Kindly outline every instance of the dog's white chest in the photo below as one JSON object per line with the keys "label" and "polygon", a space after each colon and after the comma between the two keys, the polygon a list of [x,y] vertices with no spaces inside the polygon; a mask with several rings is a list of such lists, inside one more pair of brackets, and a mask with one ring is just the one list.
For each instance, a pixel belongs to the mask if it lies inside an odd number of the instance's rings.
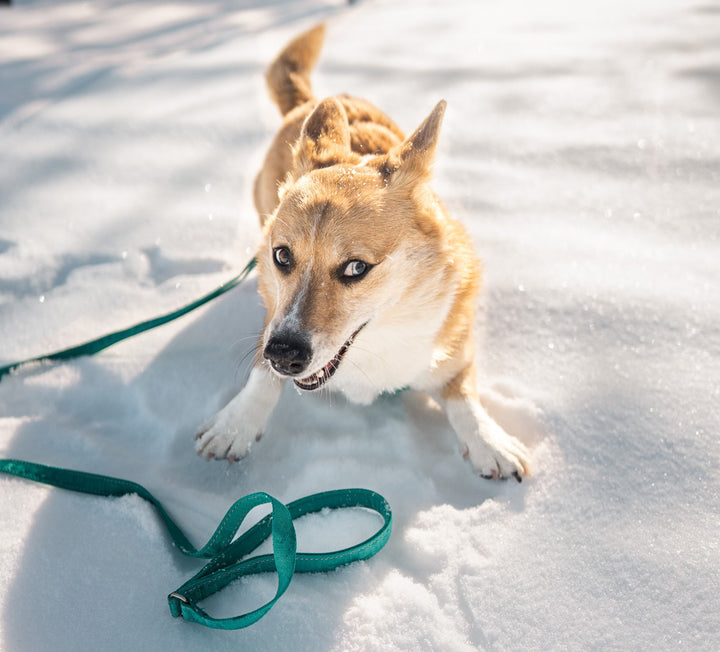
{"label": "dog's white chest", "polygon": [[431,384],[437,349],[436,339],[446,315],[446,310],[439,310],[432,316],[412,320],[380,318],[366,328],[354,344],[333,380],[333,389],[340,391],[351,401],[362,404],[370,403],[381,394],[409,387],[422,389]]}

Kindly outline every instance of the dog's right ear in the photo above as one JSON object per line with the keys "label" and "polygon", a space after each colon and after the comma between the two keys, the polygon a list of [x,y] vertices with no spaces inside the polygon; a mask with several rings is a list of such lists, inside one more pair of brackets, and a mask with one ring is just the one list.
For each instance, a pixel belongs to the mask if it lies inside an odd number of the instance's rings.
{"label": "dog's right ear", "polygon": [[304,122],[294,153],[294,166],[293,175],[296,179],[311,170],[330,166],[347,159],[350,152],[351,135],[347,115],[342,105],[337,99],[330,97],[321,101],[310,114]]}
{"label": "dog's right ear", "polygon": [[417,129],[402,143],[392,148],[388,154],[382,170],[390,187],[409,189],[413,187],[419,182],[427,179],[430,175],[440,131],[447,103],[442,99]]}

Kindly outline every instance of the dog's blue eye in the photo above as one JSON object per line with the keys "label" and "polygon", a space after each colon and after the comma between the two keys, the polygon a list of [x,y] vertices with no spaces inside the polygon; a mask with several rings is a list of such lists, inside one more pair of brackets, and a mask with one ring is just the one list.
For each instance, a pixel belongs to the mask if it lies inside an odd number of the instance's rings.
{"label": "dog's blue eye", "polygon": [[273,250],[273,256],[275,264],[279,267],[285,268],[290,266],[292,262],[292,255],[290,251],[287,247],[278,247]]}
{"label": "dog's blue eye", "polygon": [[350,279],[355,279],[361,277],[366,274],[370,267],[368,264],[360,260],[353,260],[346,265],[343,271],[343,277]]}

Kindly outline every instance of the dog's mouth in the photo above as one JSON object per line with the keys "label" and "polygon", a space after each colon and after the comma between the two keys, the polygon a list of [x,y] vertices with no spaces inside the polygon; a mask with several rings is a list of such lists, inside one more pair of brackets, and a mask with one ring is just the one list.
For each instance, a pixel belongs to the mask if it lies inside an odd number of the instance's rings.
{"label": "dog's mouth", "polygon": [[326,365],[316,372],[304,378],[294,380],[295,385],[302,390],[310,391],[318,389],[328,382],[338,369],[342,360],[357,336],[367,322],[357,329],[344,343],[335,355]]}

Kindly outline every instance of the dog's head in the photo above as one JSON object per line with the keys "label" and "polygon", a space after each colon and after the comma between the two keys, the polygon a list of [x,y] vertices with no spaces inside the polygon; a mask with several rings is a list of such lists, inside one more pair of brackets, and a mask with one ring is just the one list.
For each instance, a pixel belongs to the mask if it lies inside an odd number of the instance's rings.
{"label": "dog's head", "polygon": [[[263,339],[263,356],[278,374],[292,378],[298,387],[310,390],[324,385],[336,371],[357,338],[363,338],[379,315],[399,309],[407,319],[413,309],[399,307],[411,293],[417,303],[423,303],[422,279],[442,273],[442,251],[448,248],[442,236],[443,209],[427,185],[445,105],[442,101],[412,135],[383,154],[363,158],[351,148],[351,128],[341,102],[332,98],[322,101],[306,119],[294,151],[294,165],[281,192],[280,204],[264,225],[263,242],[258,255],[259,288],[267,308],[266,324]],[[429,302],[417,307],[417,319],[423,319]]]}

